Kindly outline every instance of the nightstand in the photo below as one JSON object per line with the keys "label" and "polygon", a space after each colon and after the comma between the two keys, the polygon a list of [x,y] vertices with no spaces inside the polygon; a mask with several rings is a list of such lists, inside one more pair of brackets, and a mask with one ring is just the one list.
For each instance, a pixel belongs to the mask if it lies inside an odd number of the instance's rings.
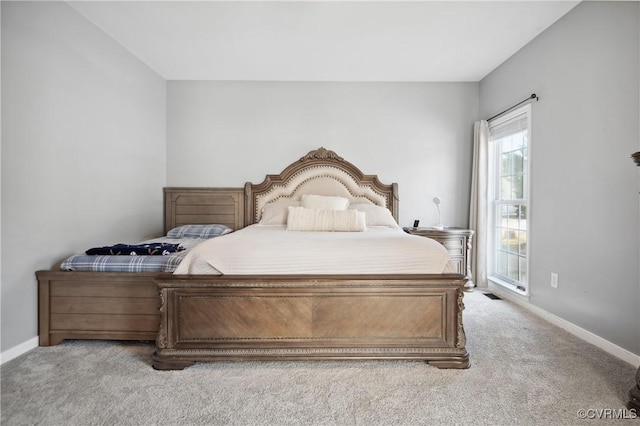
{"label": "nightstand", "polygon": [[412,228],[414,227],[404,227],[403,230],[409,234],[427,237],[435,240],[442,244],[448,251],[450,255],[452,264],[456,267],[457,272],[466,276],[468,281],[465,285],[465,291],[473,291],[474,285],[472,280],[471,265],[471,246],[474,230],[452,227],[446,227],[442,230],[434,228],[424,227]]}

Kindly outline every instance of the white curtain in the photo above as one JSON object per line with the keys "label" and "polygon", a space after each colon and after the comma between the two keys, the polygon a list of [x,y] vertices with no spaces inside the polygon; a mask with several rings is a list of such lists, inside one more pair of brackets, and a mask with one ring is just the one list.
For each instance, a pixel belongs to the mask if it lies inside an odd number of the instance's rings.
{"label": "white curtain", "polygon": [[474,122],[474,145],[469,226],[474,232],[472,243],[471,262],[473,279],[477,287],[485,288],[488,286],[487,281],[487,238],[488,202],[488,162],[489,140],[489,129],[487,120],[482,120]]}

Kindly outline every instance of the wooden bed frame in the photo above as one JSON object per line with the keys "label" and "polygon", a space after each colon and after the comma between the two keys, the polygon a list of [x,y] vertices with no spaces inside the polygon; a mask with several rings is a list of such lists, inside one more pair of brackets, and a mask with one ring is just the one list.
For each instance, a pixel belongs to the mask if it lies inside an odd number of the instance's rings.
{"label": "wooden bed frame", "polygon": [[[160,370],[182,369],[198,361],[235,360],[334,359],[420,359],[442,368],[467,368],[469,363],[462,317],[465,276],[457,274],[391,275],[340,275],[234,276],[161,274],[155,279],[160,291],[160,321],[153,367]],[[245,225],[258,222],[261,209],[266,203],[283,200],[297,200],[305,193],[346,196],[354,202],[370,202],[388,207],[397,221],[398,207],[397,185],[383,185],[376,176],[362,174],[359,169],[331,151],[321,148],[309,153],[277,175],[268,175],[261,184],[245,184]]]}
{"label": "wooden bed frame", "polygon": [[[442,368],[468,368],[469,360],[462,320],[464,276],[455,274],[381,276],[377,275],[309,276],[186,276],[150,273],[71,272],[56,269],[36,272],[39,289],[39,339],[41,346],[55,345],[66,339],[156,340],[157,349],[154,355],[154,369],[182,369],[198,361],[263,359],[420,359]],[[374,176],[361,174],[360,170],[331,151],[321,148],[309,153],[277,175],[268,175],[261,184],[246,183],[245,188],[165,188],[165,231],[182,224],[205,223],[223,223],[235,229],[258,222],[262,205],[273,200],[296,198],[305,192],[321,193],[327,182],[317,185],[317,177],[338,181],[343,194],[353,200],[366,201],[387,206],[397,221],[398,213],[397,185],[384,185]]]}

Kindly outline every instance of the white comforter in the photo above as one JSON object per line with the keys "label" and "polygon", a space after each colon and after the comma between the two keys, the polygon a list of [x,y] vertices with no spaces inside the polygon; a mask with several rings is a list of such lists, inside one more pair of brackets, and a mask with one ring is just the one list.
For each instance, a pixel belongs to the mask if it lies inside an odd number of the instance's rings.
{"label": "white comforter", "polygon": [[256,224],[218,238],[207,240],[191,250],[176,269],[174,274],[256,275],[297,274],[414,274],[453,272],[448,253],[444,247],[432,239],[408,234],[399,228],[383,227],[369,227],[365,232],[321,232],[287,231],[284,226],[267,226]]}

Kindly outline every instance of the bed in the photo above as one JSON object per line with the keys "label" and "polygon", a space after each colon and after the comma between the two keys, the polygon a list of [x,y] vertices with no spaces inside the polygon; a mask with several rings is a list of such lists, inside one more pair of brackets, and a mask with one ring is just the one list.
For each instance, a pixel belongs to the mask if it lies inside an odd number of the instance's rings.
{"label": "bed", "polygon": [[[256,245],[264,256],[259,258],[250,257],[247,246],[231,246],[232,241],[256,238],[254,230],[265,234],[276,231],[293,234],[296,228],[291,223],[291,214],[314,214],[313,227],[325,222],[325,208],[305,208],[306,198],[318,197],[321,201],[331,198],[347,199],[349,206],[358,205],[383,207],[397,223],[398,211],[397,184],[385,185],[375,175],[367,175],[332,151],[321,148],[310,152],[275,175],[267,175],[262,183],[245,185],[244,229],[211,242],[213,251],[197,246],[185,259],[174,273],[159,274],[154,278],[160,293],[160,325],[157,333],[153,367],[160,370],[182,369],[196,362],[224,360],[296,360],[407,359],[422,360],[441,368],[467,368],[469,364],[462,318],[465,277],[450,270],[439,254],[428,268],[405,263],[402,257],[391,258],[392,250],[364,269],[357,266],[369,256],[357,258],[358,250],[352,250],[350,254],[357,261],[341,263],[340,255],[327,258],[320,268],[299,267],[306,261],[284,248],[286,237],[270,241],[283,241],[281,246],[256,239]],[[286,229],[277,230],[260,228],[269,210],[276,204],[287,207]],[[357,213],[333,214],[331,221],[348,218],[350,226],[358,227]],[[430,239],[403,234],[399,228],[388,233],[414,243]],[[359,240],[377,234],[365,224],[366,232],[359,232]],[[322,238],[345,237],[342,232],[321,232]],[[209,256],[219,256],[223,252],[234,254],[221,263]],[[346,241],[338,239],[334,247],[346,245]],[[282,220],[282,213],[272,215]],[[303,227],[301,234],[309,232]]]}
{"label": "bed", "polygon": [[[100,270],[96,271],[86,261],[87,267],[72,265],[72,269],[88,269],[71,271],[67,270],[66,260],[57,264],[50,270],[37,271],[39,316],[39,346],[56,345],[66,339],[132,340],[152,341],[156,338],[160,321],[159,307],[160,303],[157,286],[154,279],[163,266],[141,267],[135,268],[134,272],[121,270],[128,257],[116,256],[98,258],[90,263],[100,263]],[[242,188],[164,188],[164,233],[168,234],[171,230],[190,225],[220,224],[235,230],[244,226],[244,197]]]}

